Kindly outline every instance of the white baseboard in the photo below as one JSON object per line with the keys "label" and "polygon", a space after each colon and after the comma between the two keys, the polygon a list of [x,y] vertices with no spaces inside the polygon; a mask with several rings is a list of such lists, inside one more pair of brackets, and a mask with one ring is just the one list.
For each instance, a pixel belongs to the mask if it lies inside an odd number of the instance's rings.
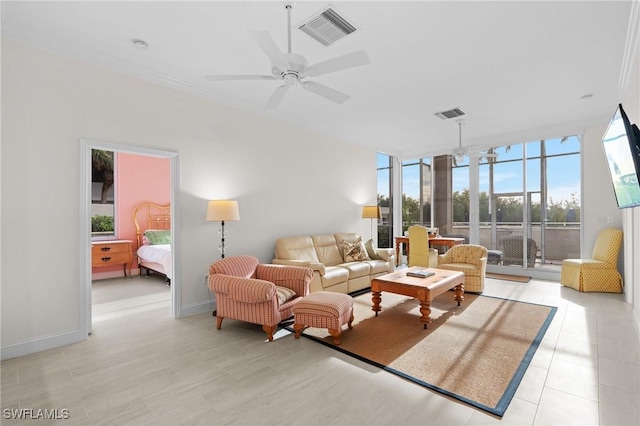
{"label": "white baseboard", "polygon": [[[87,334],[79,331],[75,331],[66,333],[34,339],[30,341],[11,344],[0,348],[0,360],[4,360],[57,348],[82,341],[88,338]],[[180,317],[186,317],[213,311],[215,308],[215,296],[209,300],[180,308]]]}
{"label": "white baseboard", "polygon": [[640,310],[635,308],[632,311],[632,318],[637,340],[640,342]]}
{"label": "white baseboard", "polygon": [[215,309],[215,300],[209,300],[211,301],[202,302],[195,304],[187,306],[183,306],[180,311],[180,317],[186,317],[194,315],[201,314],[207,312],[213,312]]}
{"label": "white baseboard", "polygon": [[4,361],[4,360],[39,352],[64,346],[82,341],[88,338],[85,332],[78,331],[74,331],[68,333],[60,334],[36,339],[26,342],[11,344],[0,348],[0,359]]}

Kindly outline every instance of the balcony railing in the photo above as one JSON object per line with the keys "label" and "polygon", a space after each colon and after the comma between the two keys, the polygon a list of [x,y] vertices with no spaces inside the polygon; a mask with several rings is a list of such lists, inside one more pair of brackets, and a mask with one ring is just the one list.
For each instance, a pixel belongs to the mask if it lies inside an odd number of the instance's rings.
{"label": "balcony railing", "polygon": [[[539,222],[530,226],[531,233],[530,237],[534,239],[538,247],[537,262],[542,263],[558,264],[565,258],[580,258],[580,222],[545,222],[544,247],[543,246],[542,229]],[[499,223],[496,227],[496,239],[493,245],[491,241],[491,223],[480,223],[480,244],[490,249],[501,250],[500,239],[507,236],[523,234],[523,228],[521,223]],[[390,224],[383,223],[378,226],[378,247],[393,247],[394,242],[390,232],[391,228]],[[449,233],[469,236],[469,223],[456,222]],[[406,229],[414,223],[405,223],[402,228]]]}

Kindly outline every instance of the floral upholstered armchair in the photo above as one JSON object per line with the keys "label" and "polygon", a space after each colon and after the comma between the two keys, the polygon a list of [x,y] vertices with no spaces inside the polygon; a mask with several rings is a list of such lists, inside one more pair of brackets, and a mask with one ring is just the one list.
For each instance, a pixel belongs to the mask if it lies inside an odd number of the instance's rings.
{"label": "floral upholstered armchair", "polygon": [[463,272],[465,276],[464,285],[465,292],[481,293],[484,290],[486,267],[488,255],[487,249],[483,246],[471,244],[463,244],[453,246],[444,254],[438,256],[438,264],[437,268]]}
{"label": "floral upholstered armchair", "polygon": [[590,259],[564,259],[562,263],[560,284],[582,292],[602,292],[621,293],[623,285],[621,274],[617,270],[618,256],[623,237],[623,232],[615,228],[605,228],[599,233]]}
{"label": "floral upholstered armchair", "polygon": [[309,284],[313,278],[313,271],[309,268],[295,266],[260,264],[257,258],[250,256],[234,256],[218,260],[210,266],[208,286],[214,292],[216,299],[217,330],[220,330],[224,318],[234,319],[262,325],[263,330],[267,333],[268,340],[272,342],[274,333],[281,321],[293,316],[293,306],[309,293]]}

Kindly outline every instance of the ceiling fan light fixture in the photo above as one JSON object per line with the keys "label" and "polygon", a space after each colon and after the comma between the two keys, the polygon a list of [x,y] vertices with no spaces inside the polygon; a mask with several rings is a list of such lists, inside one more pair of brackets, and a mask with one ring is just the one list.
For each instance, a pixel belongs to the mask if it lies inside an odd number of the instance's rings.
{"label": "ceiling fan light fixture", "polygon": [[465,119],[457,119],[456,122],[459,127],[459,143],[458,147],[452,150],[452,155],[456,158],[456,162],[460,162],[464,160],[464,156],[469,154],[469,150],[468,147],[462,147],[462,127],[465,123]]}
{"label": "ceiling fan light fixture", "polygon": [[298,75],[294,73],[290,72],[288,72],[283,74],[283,78],[284,82],[287,86],[293,86],[297,85],[298,79]]}

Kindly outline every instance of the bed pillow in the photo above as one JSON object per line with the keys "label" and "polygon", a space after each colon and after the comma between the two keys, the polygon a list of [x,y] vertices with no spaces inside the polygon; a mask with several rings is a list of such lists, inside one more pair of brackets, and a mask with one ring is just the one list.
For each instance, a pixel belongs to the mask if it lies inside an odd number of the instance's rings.
{"label": "bed pillow", "polygon": [[144,234],[149,245],[167,244],[171,244],[171,230],[147,230]]}

